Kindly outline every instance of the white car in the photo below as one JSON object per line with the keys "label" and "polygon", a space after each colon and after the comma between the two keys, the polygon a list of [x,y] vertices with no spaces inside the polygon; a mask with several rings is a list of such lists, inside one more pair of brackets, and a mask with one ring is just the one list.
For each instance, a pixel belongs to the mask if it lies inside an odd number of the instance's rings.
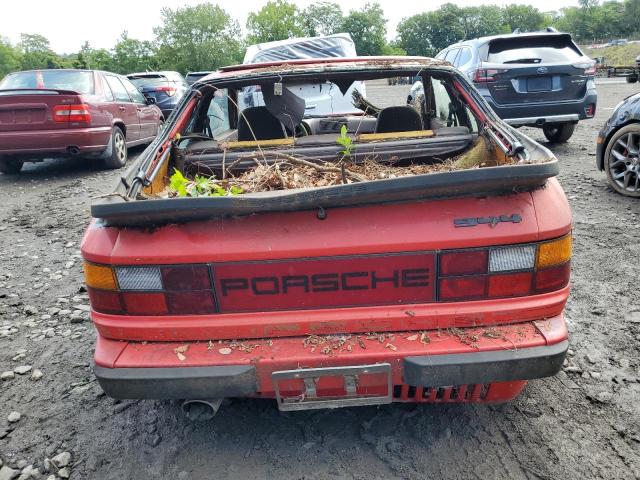
{"label": "white car", "polygon": [[[326,36],[302,38],[297,38],[252,45],[247,49],[243,63],[248,64],[278,62],[285,60],[293,60],[315,58],[346,57],[351,58],[357,56],[354,42],[347,32]],[[345,115],[362,113],[352,102],[352,95],[354,90],[358,90],[362,97],[366,96],[365,86],[363,82],[354,82],[343,92],[339,86],[331,82],[327,81],[318,83],[304,83],[287,86],[288,90],[305,101],[305,117],[325,117],[329,115]],[[244,88],[244,94],[239,100],[240,109],[265,105],[260,85]]]}

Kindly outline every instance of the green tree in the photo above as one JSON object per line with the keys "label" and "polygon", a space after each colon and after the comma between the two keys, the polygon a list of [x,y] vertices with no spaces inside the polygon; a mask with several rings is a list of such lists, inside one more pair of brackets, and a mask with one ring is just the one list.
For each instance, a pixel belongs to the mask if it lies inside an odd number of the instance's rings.
{"label": "green tree", "polygon": [[503,8],[503,23],[508,30],[511,31],[518,29],[522,32],[531,32],[540,30],[547,25],[544,23],[551,20],[535,7],[531,5],[523,5],[511,4]]}
{"label": "green tree", "polygon": [[56,54],[51,50],[49,42],[44,36],[37,34],[23,34],[20,35],[19,48],[22,52],[20,69],[24,70],[62,68],[63,64],[61,57]]}
{"label": "green tree", "polygon": [[162,24],[154,29],[158,48],[157,53],[157,60],[163,69],[176,70],[185,73],[189,71],[204,71],[213,70],[221,66],[237,63],[241,61],[244,47],[241,37],[241,31],[238,22],[233,19],[219,6],[208,3],[203,3],[198,5],[174,9],[166,8],[161,9]]}
{"label": "green tree", "polygon": [[134,39],[129,37],[128,32],[124,31],[113,49],[113,70],[117,73],[127,74],[140,71],[155,70],[158,66],[155,54],[155,49],[151,42]]}
{"label": "green tree", "polygon": [[432,23],[435,19],[432,11],[411,16],[400,21],[397,28],[398,38],[398,44],[405,50],[408,55],[427,56],[433,56],[437,53],[432,42],[431,31]]}
{"label": "green tree", "polygon": [[335,33],[339,33],[338,30],[343,20],[343,13],[340,4],[328,2],[320,2],[309,5],[302,13],[303,19],[308,35],[313,36],[329,35]]}
{"label": "green tree", "polygon": [[21,63],[21,52],[6,39],[0,37],[0,79],[6,75],[6,74],[20,69]]}
{"label": "green tree", "polygon": [[348,15],[344,18],[340,26],[340,31],[349,33],[354,41],[358,55],[364,56],[377,55],[382,54],[386,44],[386,22],[382,8],[378,3],[368,3],[360,10],[351,10]]}
{"label": "green tree", "polygon": [[504,24],[502,8],[494,5],[487,5],[489,6],[469,7],[462,9],[460,20],[461,25],[464,32],[464,39],[469,39],[509,32],[508,28]]}
{"label": "green tree", "polygon": [[286,39],[294,37],[303,37],[309,34],[305,22],[305,18],[295,4],[282,0],[274,0],[269,2],[257,12],[249,13],[247,21],[247,29],[249,33],[247,41],[251,44],[261,43]]}

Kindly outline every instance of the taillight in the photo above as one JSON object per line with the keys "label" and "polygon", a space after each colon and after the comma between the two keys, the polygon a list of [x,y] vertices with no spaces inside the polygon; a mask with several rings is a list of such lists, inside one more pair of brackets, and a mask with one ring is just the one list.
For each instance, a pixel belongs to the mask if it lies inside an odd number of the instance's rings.
{"label": "taillight", "polygon": [[146,315],[156,315],[179,314],[184,315],[213,313],[217,312],[208,265],[162,266],[119,266],[113,267],[85,262],[84,266],[86,283],[92,308],[97,312],[115,314]]}
{"label": "taillight", "polygon": [[[423,296],[412,297],[411,303],[467,301],[517,297],[546,293],[564,288],[569,282],[572,247],[571,234],[557,239],[535,243],[457,250],[449,250],[428,253],[430,258],[437,256],[437,275],[434,280],[437,290],[435,298],[430,294],[428,299]],[[218,286],[213,282],[214,274],[220,275],[222,266],[203,264],[134,266],[108,266],[84,262],[86,283],[92,308],[96,312],[125,315],[195,315],[219,313],[224,308],[225,289],[248,290],[248,279],[238,277],[226,280],[237,283]],[[287,294],[288,286],[297,294],[309,293],[309,281],[315,282],[314,292],[332,291],[338,288],[338,274],[306,272],[296,276],[288,276],[281,292],[277,275],[268,269],[253,279],[252,288],[261,290],[257,294]],[[428,269],[420,270],[399,270],[391,263],[391,271],[378,278],[374,267],[369,281],[369,266],[350,273],[352,279],[357,277],[359,281],[347,290],[367,290],[370,284],[374,290],[382,285],[399,287],[402,278],[402,288],[430,286]],[[293,303],[284,308],[299,308],[299,303]],[[303,305],[306,300],[301,296],[298,300]],[[328,285],[333,290],[324,290]]]}
{"label": "taillight", "polygon": [[596,74],[596,63],[594,62],[583,62],[574,64],[573,65],[574,68],[583,69],[584,71],[584,75],[587,75],[592,76]]}
{"label": "taillight", "polygon": [[439,257],[438,301],[467,301],[492,298],[502,298],[523,296],[549,292],[565,287],[569,283],[571,250],[571,235],[556,240],[532,244],[505,246],[458,251],[442,252]]}
{"label": "taillight", "polygon": [[91,116],[88,105],[84,104],[77,104],[75,105],[57,105],[53,107],[53,119],[57,122],[82,122],[89,123],[91,120]]}
{"label": "taillight", "polygon": [[473,83],[483,83],[492,82],[496,81],[496,76],[500,74],[504,73],[508,71],[508,69],[488,69],[480,68],[475,71],[473,79]]}
{"label": "taillight", "polygon": [[160,87],[155,87],[155,90],[158,91],[164,92],[167,96],[171,96],[175,95],[176,91],[176,87],[166,86],[158,86]]}
{"label": "taillight", "polygon": [[597,104],[590,104],[585,107],[585,112],[586,116],[590,118],[594,116],[595,115],[596,105]]}

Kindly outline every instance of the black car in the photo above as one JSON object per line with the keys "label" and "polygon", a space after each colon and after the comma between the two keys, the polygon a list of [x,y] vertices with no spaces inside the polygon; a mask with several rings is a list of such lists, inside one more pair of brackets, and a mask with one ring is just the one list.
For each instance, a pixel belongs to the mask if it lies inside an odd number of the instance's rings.
{"label": "black car", "polygon": [[578,121],[595,116],[597,97],[595,82],[595,62],[582,53],[569,34],[548,30],[544,32],[520,33],[494,36],[462,41],[443,50],[435,57],[447,60],[468,76],[496,113],[508,123],[514,126],[524,126],[541,127],[549,142],[564,142],[570,138]]}
{"label": "black car", "polygon": [[640,198],[640,92],[627,98],[616,106],[612,115],[605,123],[597,136],[596,162],[598,169],[606,172],[609,183],[619,193],[632,197]]}
{"label": "black car", "polygon": [[162,71],[160,72],[145,72],[128,74],[127,77],[138,89],[145,97],[153,99],[164,115],[166,119],[174,109],[184,94],[190,87],[180,73],[171,71]]}

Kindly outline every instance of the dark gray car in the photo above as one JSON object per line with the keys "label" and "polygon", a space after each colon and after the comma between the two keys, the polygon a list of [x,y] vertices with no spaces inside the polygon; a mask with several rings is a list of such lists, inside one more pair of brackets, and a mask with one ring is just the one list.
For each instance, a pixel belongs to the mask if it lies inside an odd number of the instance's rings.
{"label": "dark gray car", "polygon": [[159,72],[145,72],[128,74],[127,77],[138,89],[146,98],[152,98],[161,110],[166,119],[174,109],[184,94],[190,87],[180,73],[172,71],[161,71]]}
{"label": "dark gray car", "polygon": [[436,58],[447,60],[464,73],[473,83],[498,116],[513,126],[526,126],[541,127],[550,142],[564,142],[570,138],[578,121],[595,116],[597,100],[595,81],[595,62],[582,53],[569,34],[547,31],[549,32],[517,33],[466,40],[450,46],[439,53]]}

